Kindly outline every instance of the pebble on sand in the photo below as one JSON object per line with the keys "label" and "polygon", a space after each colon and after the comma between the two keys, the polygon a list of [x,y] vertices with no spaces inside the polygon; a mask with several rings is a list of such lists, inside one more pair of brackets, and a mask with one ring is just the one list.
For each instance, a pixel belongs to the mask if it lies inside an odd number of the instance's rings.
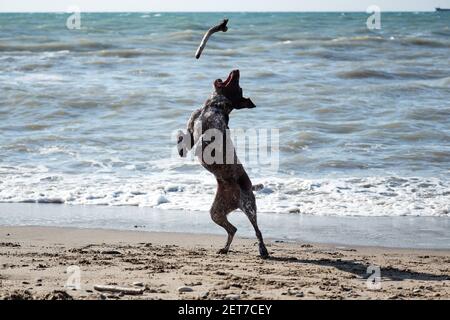
{"label": "pebble on sand", "polygon": [[54,291],[48,294],[43,298],[46,300],[73,300],[73,297],[66,292],[61,290],[54,290]]}
{"label": "pebble on sand", "polygon": [[144,283],[142,282],[133,282],[133,286],[140,287],[144,287]]}
{"label": "pebble on sand", "polygon": [[182,286],[177,289],[179,293],[192,292],[193,292],[193,289],[190,287],[186,286]]}
{"label": "pebble on sand", "polygon": [[112,255],[121,255],[123,254],[119,251],[115,250],[105,250],[100,252],[103,254]]}

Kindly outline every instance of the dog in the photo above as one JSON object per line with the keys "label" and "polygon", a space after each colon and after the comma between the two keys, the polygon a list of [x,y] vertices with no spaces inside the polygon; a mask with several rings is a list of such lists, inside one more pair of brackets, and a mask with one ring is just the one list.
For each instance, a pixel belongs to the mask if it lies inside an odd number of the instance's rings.
{"label": "dog", "polygon": [[[187,124],[187,133],[179,131],[177,136],[178,152],[181,157],[186,157],[188,152],[197,144],[195,154],[198,158],[202,166],[215,176],[218,186],[214,201],[210,210],[211,217],[214,222],[225,229],[228,235],[225,247],[219,250],[218,254],[227,254],[237,229],[227,219],[227,215],[237,209],[241,209],[247,216],[254,228],[259,244],[259,252],[261,257],[265,259],[269,257],[262,235],[257,223],[257,210],[255,198],[253,191],[259,187],[254,187],[243,166],[239,161],[229,135],[229,115],[235,109],[255,108],[254,103],[249,99],[243,97],[243,92],[239,84],[240,74],[239,70],[233,70],[225,81],[218,79],[214,81],[214,91],[210,98],[206,101],[203,107],[193,112]],[[211,155],[215,161],[205,158],[205,151],[211,148],[212,144],[219,146],[212,150]],[[220,134],[212,137],[206,137],[207,133],[212,131]],[[230,164],[230,154],[232,159]]]}

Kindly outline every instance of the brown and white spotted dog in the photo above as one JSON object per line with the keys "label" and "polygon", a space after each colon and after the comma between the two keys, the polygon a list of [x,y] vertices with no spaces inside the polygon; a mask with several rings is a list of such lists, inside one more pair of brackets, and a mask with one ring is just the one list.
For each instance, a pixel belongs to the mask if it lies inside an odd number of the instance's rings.
{"label": "brown and white spotted dog", "polygon": [[[216,177],[218,186],[214,202],[210,210],[212,220],[227,231],[228,237],[225,247],[217,252],[221,254],[227,254],[237,229],[226,219],[229,213],[237,209],[241,209],[249,219],[253,226],[259,242],[259,251],[262,258],[268,258],[269,255],[257,224],[257,209],[253,192],[254,188],[245,170],[236,155],[234,147],[229,137],[228,126],[230,113],[235,109],[254,108],[255,106],[251,100],[243,97],[242,90],[239,85],[240,72],[234,69],[224,83],[220,78],[214,82],[214,92],[202,108],[193,112],[187,124],[187,133],[178,132],[178,151],[181,157],[187,156],[187,152],[199,141],[195,153],[204,167]],[[220,148],[213,148],[212,157],[221,161],[212,161],[205,159],[206,154],[205,150],[212,142],[219,143]],[[222,132],[222,141],[209,137],[205,137],[207,132]],[[232,162],[227,156],[231,154]]]}

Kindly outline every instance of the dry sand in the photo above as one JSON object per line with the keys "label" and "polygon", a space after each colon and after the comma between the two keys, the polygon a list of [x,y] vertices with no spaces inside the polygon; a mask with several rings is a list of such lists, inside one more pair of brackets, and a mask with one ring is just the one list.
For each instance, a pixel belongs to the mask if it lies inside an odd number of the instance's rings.
{"label": "dry sand", "polygon": [[[450,299],[450,250],[412,250],[359,247],[343,247],[328,245],[266,241],[272,259],[262,260],[257,255],[257,248],[255,239],[235,239],[230,253],[226,256],[215,254],[224,243],[225,236],[183,234],[40,227],[0,227],[0,297],[6,299],[238,299]],[[371,265],[379,266],[381,270],[381,290],[369,290],[367,286],[367,268]],[[137,289],[143,293],[135,295],[101,292],[94,289],[94,285],[113,285]],[[69,276],[66,270],[71,264],[80,267],[80,290],[66,289],[65,285]],[[193,291],[180,293],[179,288],[184,286]]]}

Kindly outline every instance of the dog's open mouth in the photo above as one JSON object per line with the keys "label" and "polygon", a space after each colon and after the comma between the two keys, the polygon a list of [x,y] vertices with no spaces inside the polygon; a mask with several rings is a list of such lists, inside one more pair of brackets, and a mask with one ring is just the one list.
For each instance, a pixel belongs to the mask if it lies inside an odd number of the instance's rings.
{"label": "dog's open mouth", "polygon": [[254,108],[255,106],[251,100],[247,98],[243,97],[243,91],[239,84],[240,76],[240,70],[233,70],[225,81],[218,79],[214,82],[214,86],[217,94],[221,94],[231,101],[234,109],[250,108]]}
{"label": "dog's open mouth", "polygon": [[239,82],[240,74],[239,70],[233,70],[225,81],[223,81],[220,79],[219,79],[215,81],[215,85],[216,89],[220,89],[227,88],[234,85],[235,86],[239,86]]}

